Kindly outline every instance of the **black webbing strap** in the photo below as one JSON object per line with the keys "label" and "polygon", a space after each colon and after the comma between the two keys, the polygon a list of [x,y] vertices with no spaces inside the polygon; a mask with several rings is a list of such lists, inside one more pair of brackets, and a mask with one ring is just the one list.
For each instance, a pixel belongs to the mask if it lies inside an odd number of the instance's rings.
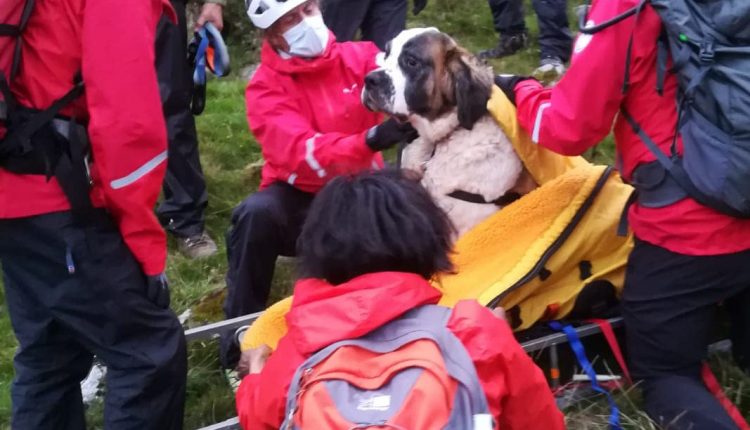
{"label": "black webbing strap", "polygon": [[632,7],[621,14],[597,25],[590,26],[586,26],[591,1],[587,0],[584,5],[586,9],[586,13],[581,15],[579,18],[579,31],[584,34],[589,34],[589,35],[597,33],[618,23],[636,14],[638,10],[639,6]]}
{"label": "black webbing strap", "polygon": [[448,194],[447,196],[470,203],[481,204],[493,204],[497,206],[505,206],[517,200],[521,197],[519,193],[513,192],[509,192],[492,201],[487,201],[482,195],[461,190],[457,190]]}
{"label": "black webbing strap", "polygon": [[660,35],[657,41],[657,54],[656,71],[657,75],[656,88],[657,93],[661,96],[663,95],[664,86],[667,69],[667,64],[669,52],[668,43],[668,36],[665,28],[662,28]]}
{"label": "black webbing strap", "polygon": [[626,52],[626,59],[624,79],[622,89],[622,93],[624,94],[628,91],[630,83],[630,73],[632,57],[632,49],[635,31],[638,22],[638,18],[645,4],[649,0],[641,0],[635,8],[634,13],[635,16],[633,24],[633,29],[630,36]]}
{"label": "black webbing strap", "polygon": [[9,82],[12,82],[18,71],[20,65],[22,46],[22,40],[21,36],[27,25],[35,5],[35,0],[26,0],[19,24],[17,30],[18,31],[13,60],[9,78]]}
{"label": "black webbing strap", "polygon": [[0,36],[5,37],[18,37],[20,34],[20,29],[18,25],[4,24],[0,24]]}
{"label": "black webbing strap", "polygon": [[8,118],[8,114],[15,105],[13,97],[10,88],[9,84],[4,73],[0,70],[0,95],[2,95],[2,99],[0,101],[0,121],[6,121]]}
{"label": "black webbing strap", "polygon": [[84,127],[75,123],[75,121],[70,121],[66,138],[69,146],[69,151],[63,151],[56,165],[54,175],[70,203],[74,221],[80,225],[87,225],[91,220],[94,212],[94,208],[91,202],[89,193],[91,188],[91,184],[86,161],[89,146],[86,132]]}
{"label": "black webbing strap", "polygon": [[48,108],[35,114],[27,121],[8,132],[8,134],[3,140],[2,145],[0,145],[0,156],[7,155],[14,152],[19,145],[24,146],[24,152],[30,149],[26,147],[31,137],[44,126],[52,121],[59,113],[62,109],[82,94],[84,89],[83,83],[78,73],[75,80],[74,86],[67,93],[57,100]]}
{"label": "black webbing strap", "polygon": [[627,237],[629,228],[628,216],[630,207],[637,199],[638,194],[637,190],[633,190],[629,196],[625,204],[621,213],[620,218],[617,229],[617,235],[621,237]]}

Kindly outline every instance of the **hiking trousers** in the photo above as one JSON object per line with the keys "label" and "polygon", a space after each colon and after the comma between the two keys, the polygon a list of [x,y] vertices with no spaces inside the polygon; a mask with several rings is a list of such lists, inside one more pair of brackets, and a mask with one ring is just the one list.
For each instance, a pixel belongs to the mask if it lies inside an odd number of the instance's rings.
{"label": "hiking trousers", "polygon": [[408,4],[407,0],[326,0],[323,4],[323,15],[325,23],[334,34],[339,42],[351,41],[355,39],[358,30],[361,30],[361,40],[374,42],[381,50],[385,49],[386,44],[406,28],[407,8]]}
{"label": "hiking trousers", "polygon": [[730,317],[734,357],[738,365],[746,372],[750,366],[750,250],[734,254],[711,256],[690,256],[678,254],[637,239],[628,261],[622,304],[630,366],[634,379],[641,381],[647,412],[657,423],[672,430],[721,430],[738,428],[712,394],[708,391],[701,378],[702,363],[707,357],[707,347],[711,339],[718,304],[722,301]]}
{"label": "hiking trousers", "polygon": [[[226,279],[228,291],[224,305],[225,317],[232,318],[264,310],[268,300],[276,263],[278,256],[294,256],[296,252],[296,244],[309,208],[314,198],[314,194],[303,192],[284,182],[275,182],[268,187],[251,195],[235,208],[232,215],[231,224],[226,237],[228,264]],[[222,364],[227,368],[232,368],[239,357],[237,348],[233,345],[232,333],[225,333],[222,337]]]}
{"label": "hiking trousers", "polygon": [[[559,58],[564,62],[570,60],[573,38],[568,24],[567,9],[567,0],[531,0],[538,22],[539,32],[540,58],[546,58],[555,57]],[[492,12],[494,28],[502,36],[510,36],[527,31],[524,19],[524,11],[523,0],[488,0],[489,5]]]}
{"label": "hiking trousers", "polygon": [[0,220],[0,257],[4,278],[5,297],[13,329],[19,344],[14,360],[15,377],[11,387],[13,430],[81,430],[86,429],[80,383],[87,375],[95,354],[107,367],[104,424],[105,429],[160,430],[178,430],[182,428],[186,383],[186,347],[182,328],[173,311],[159,307],[147,299],[145,278],[138,263],[124,243],[117,228],[106,212],[98,209],[93,221],[83,228],[75,225],[69,211],[24,218]]}
{"label": "hiking trousers", "polygon": [[157,29],[155,48],[156,68],[165,119],[167,128],[169,157],[163,186],[164,199],[157,209],[157,213],[161,222],[169,232],[179,237],[191,237],[203,233],[205,225],[205,213],[208,202],[206,184],[199,156],[198,140],[195,122],[190,106],[193,90],[192,72],[187,60],[187,41],[186,2],[179,0],[172,0],[171,3],[178,17],[178,25],[173,24],[167,17],[162,17]]}

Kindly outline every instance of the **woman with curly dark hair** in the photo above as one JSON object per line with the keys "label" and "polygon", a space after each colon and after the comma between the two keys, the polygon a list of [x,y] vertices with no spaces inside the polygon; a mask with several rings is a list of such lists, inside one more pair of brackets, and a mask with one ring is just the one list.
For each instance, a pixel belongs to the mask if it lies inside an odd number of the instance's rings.
{"label": "woman with curly dark hair", "polygon": [[[428,282],[435,274],[452,270],[449,257],[453,229],[447,217],[434,203],[420,184],[399,171],[382,171],[333,179],[318,195],[312,205],[298,243],[299,270],[303,278],[296,284],[292,306],[286,317],[289,330],[267,362],[265,358],[271,350],[265,347],[246,351],[244,359],[249,375],[244,378],[237,394],[237,406],[241,422],[245,428],[279,428],[284,418],[289,388],[297,368],[318,351],[338,341],[361,338],[400,318],[417,307],[437,304],[442,294]],[[471,299],[457,303],[445,326],[461,343],[472,361],[486,398],[496,429],[563,429],[564,422],[542,374],[516,341],[507,323],[496,314]],[[381,409],[381,398],[377,405],[364,402],[357,410]],[[324,428],[334,428],[328,420]]]}

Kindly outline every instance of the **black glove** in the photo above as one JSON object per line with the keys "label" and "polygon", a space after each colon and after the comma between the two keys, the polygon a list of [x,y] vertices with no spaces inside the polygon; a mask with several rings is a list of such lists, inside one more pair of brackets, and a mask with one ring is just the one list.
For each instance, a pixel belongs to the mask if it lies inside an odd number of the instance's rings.
{"label": "black glove", "polygon": [[170,294],[167,277],[163,274],[152,276],[147,276],[146,294],[148,299],[162,309],[167,309],[170,304]]}
{"label": "black glove", "polygon": [[414,15],[418,15],[426,6],[428,0],[414,0],[413,9],[413,13]]}
{"label": "black glove", "polygon": [[496,75],[494,79],[495,84],[502,90],[511,102],[515,105],[515,89],[516,85],[522,81],[533,79],[532,77],[515,75]]}
{"label": "black glove", "polygon": [[366,138],[366,144],[375,152],[386,150],[400,143],[409,143],[419,136],[417,132],[409,122],[401,123],[394,118],[390,118],[379,125],[372,127],[368,132]]}

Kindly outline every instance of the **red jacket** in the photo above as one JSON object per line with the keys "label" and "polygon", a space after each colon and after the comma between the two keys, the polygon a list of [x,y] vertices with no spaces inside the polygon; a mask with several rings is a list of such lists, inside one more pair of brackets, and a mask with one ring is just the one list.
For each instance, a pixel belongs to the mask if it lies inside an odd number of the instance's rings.
{"label": "red jacket", "polygon": [[[12,84],[12,90],[21,105],[42,110],[70,89],[75,72],[82,71],[86,93],[61,113],[87,122],[94,160],[91,173],[94,184],[91,195],[94,206],[106,208],[116,220],[125,241],[147,275],[158,274],[164,270],[166,255],[166,237],[152,210],[160,192],[166,165],[166,132],[154,64],[154,40],[158,21],[166,10],[174,19],[173,11],[166,0],[149,0],[124,3],[116,0],[63,0],[59,1],[37,1],[25,32],[20,72]],[[0,219],[26,217],[69,209],[69,204],[55,178],[47,182],[43,175],[14,175],[0,168]]]}
{"label": "red jacket", "polygon": [[[647,4],[636,21],[634,16],[592,36],[580,35],[576,42],[570,69],[556,86],[547,90],[534,80],[522,81],[515,88],[519,122],[536,142],[554,151],[568,155],[577,155],[600,142],[611,131],[613,122],[616,145],[624,177],[630,178],[635,167],[655,159],[625,120],[617,113],[624,106],[667,154],[675,131],[677,79],[672,73],[667,75],[663,97],[656,92],[656,44],[662,25],[658,14]],[[664,208],[650,209],[633,204],[629,213],[630,224],[636,236],[643,240],[678,253],[693,255],[709,255],[729,253],[750,249],[750,221],[730,217],[703,206],[690,198]],[[599,24],[638,4],[639,0],[594,1],[589,20],[595,24]],[[630,89],[622,94],[627,47],[631,34],[633,38]],[[682,151],[681,140],[677,148]]]}
{"label": "red jacket", "polygon": [[[292,307],[287,316],[289,330],[267,362],[261,373],[246,376],[238,389],[236,402],[241,423],[244,429],[278,429],[283,420],[287,391],[296,368],[307,358],[321,348],[338,341],[362,336],[395,319],[416,306],[437,303],[441,294],[419,275],[391,272],[364,275],[344,284],[333,286],[320,280],[303,280],[296,284]],[[565,428],[563,416],[557,408],[544,376],[516,341],[507,323],[494,316],[488,309],[473,301],[462,301],[455,306],[447,325],[464,345],[472,358],[486,394],[491,411],[501,430],[556,430]]]}
{"label": "red jacket", "polygon": [[328,46],[323,55],[311,60],[299,58],[283,59],[268,43],[264,43],[261,54],[261,64],[247,87],[246,96],[248,120],[252,131],[261,146],[265,163],[262,173],[261,189],[276,181],[285,181],[306,192],[317,192],[334,176],[382,166],[382,158],[365,144],[365,136],[368,129],[380,122],[381,115],[368,111],[362,104],[360,99],[366,74],[376,68],[375,57],[380,50],[371,42],[337,43],[331,32]]}

